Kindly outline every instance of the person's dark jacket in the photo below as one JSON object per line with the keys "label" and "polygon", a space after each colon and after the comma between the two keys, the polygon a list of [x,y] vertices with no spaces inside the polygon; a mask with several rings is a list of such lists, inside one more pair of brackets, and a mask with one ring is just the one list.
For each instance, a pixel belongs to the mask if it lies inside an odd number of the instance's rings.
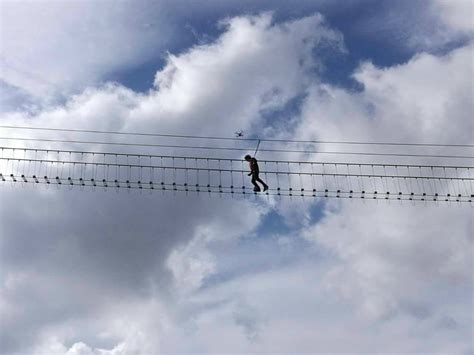
{"label": "person's dark jacket", "polygon": [[259,174],[259,167],[256,159],[255,158],[251,158],[251,160],[249,162],[251,173],[252,174]]}

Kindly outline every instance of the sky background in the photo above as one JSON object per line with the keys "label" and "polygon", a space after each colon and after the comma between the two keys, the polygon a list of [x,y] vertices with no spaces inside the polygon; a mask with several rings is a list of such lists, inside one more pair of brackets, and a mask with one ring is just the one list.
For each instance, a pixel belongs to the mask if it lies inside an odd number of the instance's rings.
{"label": "sky background", "polygon": [[[0,185],[0,354],[33,354],[104,355],[178,353],[426,353],[473,354],[473,209],[452,204],[414,204],[377,202],[253,199],[40,188]],[[7,1],[0,1],[0,124],[107,130],[229,136],[241,128],[247,135],[271,138],[473,144],[473,2],[468,0],[330,1],[213,1]],[[0,129],[1,136],[19,136],[16,132]],[[284,160],[288,155],[272,156]]]}

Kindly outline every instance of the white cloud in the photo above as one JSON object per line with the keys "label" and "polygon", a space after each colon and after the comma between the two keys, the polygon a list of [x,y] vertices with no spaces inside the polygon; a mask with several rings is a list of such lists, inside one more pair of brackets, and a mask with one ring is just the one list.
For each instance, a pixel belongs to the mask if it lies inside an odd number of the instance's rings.
{"label": "white cloud", "polygon": [[[372,6],[371,11],[365,11],[361,14],[357,14],[352,25],[352,31],[357,35],[362,35],[363,40],[367,40],[369,44],[381,47],[393,52],[395,56],[400,55],[404,56],[426,51],[437,53],[444,53],[455,47],[459,47],[472,40],[473,18],[473,0],[429,0],[427,1],[400,1],[378,4],[378,6]],[[379,54],[378,59],[384,62],[391,59]]]}
{"label": "white cloud", "polygon": [[251,208],[242,206],[243,208],[239,214],[235,214],[235,210],[230,210],[231,215],[224,211],[219,215],[219,219],[210,220],[204,225],[196,226],[195,235],[187,244],[179,246],[172,250],[167,259],[166,264],[167,268],[171,270],[174,278],[174,286],[177,296],[185,297],[199,289],[202,286],[205,279],[215,273],[217,268],[214,255],[208,249],[208,245],[219,241],[228,243],[235,239],[248,234],[255,230],[260,222],[261,217],[267,210],[263,207],[260,208],[256,207]]}
{"label": "white cloud", "polygon": [[[472,211],[458,206],[390,204],[382,202],[329,203],[322,219],[308,228],[309,221],[301,223],[303,236],[315,244],[316,258],[326,254],[325,265],[306,263],[302,253],[295,253],[294,258],[304,263],[292,270],[292,266],[233,279],[195,293],[194,303],[210,305],[203,312],[195,305],[194,327],[187,344],[181,344],[180,351],[222,352],[231,350],[243,352],[275,351],[380,352],[468,352],[471,348],[469,330],[474,322],[470,310],[472,291]],[[418,55],[403,65],[382,69],[366,63],[355,73],[355,77],[363,86],[362,92],[353,92],[327,85],[315,85],[309,92],[295,137],[307,139],[338,140],[456,142],[472,143],[471,61],[472,47],[467,46],[442,57],[425,54]],[[291,221],[295,213],[300,217],[309,215],[306,206],[296,209],[290,204],[283,203],[277,210]],[[254,317],[243,316],[237,324],[229,319],[242,298]],[[245,339],[238,328],[243,324],[247,325],[247,336],[257,330],[258,336]],[[377,339],[367,335],[367,329],[378,333]],[[174,349],[171,341],[164,344],[164,349]],[[250,261],[242,260],[242,266]]]}
{"label": "white cloud", "polygon": [[[162,351],[175,352],[225,353],[229,352],[248,353],[278,352],[319,353],[378,353],[382,352],[399,353],[461,353],[469,348],[469,318],[463,319],[449,327],[442,327],[438,325],[452,309],[441,307],[431,318],[415,319],[403,313],[384,321],[369,321],[361,315],[353,312],[354,308],[351,300],[341,300],[332,290],[325,287],[324,279],[331,267],[332,262],[318,260],[317,254],[293,253],[292,262],[281,267],[268,267],[256,272],[247,274],[203,290],[194,295],[191,300],[195,304],[193,316],[186,322],[177,324],[162,343]],[[276,264],[280,254],[275,253],[270,256]]]}
{"label": "white cloud", "polygon": [[472,32],[474,29],[474,0],[457,0],[453,1],[447,0],[434,0],[433,3],[434,11],[436,11],[444,22],[454,30]]}
{"label": "white cloud", "polygon": [[[403,209],[398,205],[379,205],[376,209],[373,202],[365,205],[344,204],[341,210],[326,215],[320,223],[304,232],[306,237],[334,253],[340,261],[326,277],[327,284],[359,306],[361,310],[370,317],[377,318],[392,316],[398,312],[407,312],[416,317],[430,317],[440,311],[453,311],[442,300],[441,293],[450,289],[457,288],[463,292],[469,292],[470,270],[473,256],[471,230],[472,211],[438,206],[411,206]],[[454,317],[464,316],[455,312]]]}
{"label": "white cloud", "polygon": [[[429,205],[411,206],[370,202],[366,204],[339,201],[327,205],[324,218],[302,232],[306,238],[335,257],[337,261],[325,277],[325,284],[350,302],[368,319],[393,319],[405,313],[417,322],[447,317],[462,327],[471,327],[473,322],[470,307],[472,292],[472,279],[470,273],[473,266],[472,212],[469,208]],[[351,92],[325,85],[314,87],[307,99],[297,135],[306,139],[417,142],[460,143],[472,144],[474,128],[472,118],[473,109],[472,96],[472,46],[466,46],[441,57],[421,53],[405,64],[383,69],[377,68],[370,63],[362,64],[353,77],[364,86],[361,92]],[[448,340],[445,351],[462,351],[470,346],[465,339],[461,348],[453,347]],[[424,159],[431,164],[441,163],[442,159]],[[421,351],[436,351],[427,344]],[[371,151],[384,151],[375,146]],[[431,150],[431,152],[442,152],[447,150]],[[417,148],[416,153],[425,152]]]}
{"label": "white cloud", "polygon": [[[29,2],[23,1],[15,2],[7,1],[1,3],[1,37],[2,67],[0,78],[8,84],[22,89],[39,98],[46,99],[59,96],[66,98],[68,94],[78,92],[88,85],[94,84],[105,75],[126,67],[143,63],[156,53],[157,43],[167,40],[164,24],[167,20],[160,13],[160,6],[146,2],[119,2],[121,3],[83,1],[77,2]],[[151,22],[155,26],[145,26]]]}
{"label": "white cloud", "polygon": [[[317,65],[312,56],[312,50],[323,42],[333,43],[336,48],[342,49],[341,38],[339,34],[326,28],[321,16],[316,15],[280,25],[272,25],[272,17],[266,14],[258,17],[235,17],[222,23],[228,29],[215,43],[205,46],[201,46],[178,56],[170,55],[166,67],[156,75],[155,84],[158,90],[156,95],[151,95],[132,113],[152,118],[157,112],[163,116],[162,126],[166,128],[168,124],[186,124],[187,131],[200,132],[219,132],[226,130],[231,121],[234,129],[257,127],[260,110],[269,107],[279,107],[301,92],[308,84],[307,73]],[[186,122],[181,121],[187,116]]]}
{"label": "white cloud", "polygon": [[419,54],[405,64],[383,69],[377,68],[370,63],[363,64],[354,74],[354,78],[363,85],[363,91],[354,93],[326,85],[313,87],[304,107],[302,120],[297,135],[305,138],[336,139],[368,141],[380,141],[456,143],[469,143],[472,139],[473,124],[472,119],[473,106],[472,101],[472,78],[473,68],[472,64],[473,46],[467,46],[456,50],[443,57],[438,57],[428,54]]}
{"label": "white cloud", "polygon": [[416,11],[417,15],[417,19],[407,41],[412,48],[418,51],[426,50],[437,51],[446,51],[446,48],[458,47],[466,43],[472,42],[474,31],[474,2],[471,0],[432,0],[423,3],[426,7],[425,11]]}
{"label": "white cloud", "polygon": [[[1,345],[7,350],[57,352],[73,354],[124,354],[136,352],[203,352],[334,351],[461,352],[469,348],[469,271],[472,254],[472,214],[467,210],[417,206],[342,204],[328,205],[321,222],[311,226],[310,204],[281,203],[277,210],[289,220],[296,218],[304,222],[295,225],[316,248],[312,254],[306,246],[298,249],[294,229],[290,236],[279,235],[279,250],[269,250],[259,268],[252,264],[252,253],[265,254],[251,246],[229,262],[229,254],[218,254],[216,245],[238,250],[238,240],[254,232],[268,208],[243,200],[223,201],[198,197],[77,192],[3,189],[0,207],[3,269]],[[354,76],[365,88],[358,93],[308,81],[308,70],[321,65],[310,56],[320,41],[328,41],[341,50],[341,36],[323,26],[319,15],[283,24],[274,24],[270,16],[240,17],[227,20],[224,34],[215,43],[196,47],[180,55],[170,55],[163,70],[157,73],[154,90],[142,95],[115,84],[85,91],[61,106],[30,116],[24,113],[2,115],[2,121],[20,125],[30,119],[39,125],[133,131],[188,131],[227,135],[236,128],[249,129],[260,126],[260,110],[278,107],[310,88],[294,138],[470,142],[472,108],[469,58],[473,50],[468,46],[442,58],[423,54],[402,65],[384,70],[364,63]],[[361,221],[368,218],[370,227]]]}
{"label": "white cloud", "polygon": [[[0,207],[2,248],[2,268],[10,285],[2,290],[2,328],[0,332],[4,351],[34,351],[38,348],[65,349],[71,353],[98,353],[101,348],[114,352],[153,351],[158,348],[173,319],[186,315],[179,307],[189,307],[185,298],[203,287],[204,282],[215,270],[214,257],[207,249],[210,243],[234,240],[254,230],[267,210],[248,200],[234,200],[231,204],[207,197],[112,193],[31,189],[3,189]],[[19,112],[2,114],[3,124],[24,125],[33,121],[35,125],[108,130],[177,132],[181,130],[227,135],[234,131],[229,122],[245,129],[259,124],[259,112],[263,107],[283,105],[304,88],[308,69],[313,68],[310,52],[321,41],[327,41],[339,47],[340,35],[327,29],[318,15],[282,24],[273,24],[269,15],[228,19],[226,30],[216,43],[193,48],[179,56],[170,56],[164,69],[157,74],[159,85],[147,94],[138,94],[119,85],[109,84],[75,95],[65,103],[34,114]],[[237,318],[251,338],[255,328],[237,313]],[[251,34],[255,44],[246,48],[245,40]],[[72,134],[63,134],[60,138],[71,138]]]}

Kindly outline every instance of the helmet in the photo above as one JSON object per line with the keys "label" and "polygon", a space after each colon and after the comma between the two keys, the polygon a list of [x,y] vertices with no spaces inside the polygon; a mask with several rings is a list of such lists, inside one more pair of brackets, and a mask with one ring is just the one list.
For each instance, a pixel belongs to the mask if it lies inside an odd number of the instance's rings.
{"label": "helmet", "polygon": [[247,154],[244,158],[246,160],[252,159],[251,158],[251,156]]}

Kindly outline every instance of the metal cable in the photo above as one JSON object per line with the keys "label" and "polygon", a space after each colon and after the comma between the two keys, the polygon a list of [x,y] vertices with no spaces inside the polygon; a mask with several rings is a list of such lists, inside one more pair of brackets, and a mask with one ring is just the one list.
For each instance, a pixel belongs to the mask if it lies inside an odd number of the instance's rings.
{"label": "metal cable", "polygon": [[287,139],[241,138],[210,136],[187,135],[169,134],[154,133],[132,132],[109,131],[77,129],[40,127],[22,126],[16,126],[0,125],[0,128],[9,129],[37,130],[44,131],[74,132],[79,133],[107,134],[140,136],[161,137],[175,138],[198,139],[218,140],[237,141],[250,141],[254,142],[258,141],[265,142],[293,143],[316,144],[337,144],[360,145],[378,145],[401,146],[414,146],[437,147],[474,147],[472,144],[449,144],[427,143],[413,143],[391,142],[371,142],[349,141],[335,141],[313,140],[297,140]]}
{"label": "metal cable", "polygon": [[[190,149],[216,150],[223,151],[248,151],[252,148],[220,147],[196,146],[168,145],[164,144],[129,143],[123,142],[112,142],[90,141],[63,140],[57,139],[25,138],[23,137],[0,137],[0,140],[11,140],[24,141],[45,142],[83,144],[112,145],[117,146],[151,147],[158,148]],[[312,154],[350,155],[375,156],[385,156],[408,157],[437,158],[471,159],[474,159],[474,156],[454,155],[442,155],[420,154],[409,154],[387,153],[348,152],[332,151],[299,150],[274,149],[260,149],[261,152],[297,153]]]}

